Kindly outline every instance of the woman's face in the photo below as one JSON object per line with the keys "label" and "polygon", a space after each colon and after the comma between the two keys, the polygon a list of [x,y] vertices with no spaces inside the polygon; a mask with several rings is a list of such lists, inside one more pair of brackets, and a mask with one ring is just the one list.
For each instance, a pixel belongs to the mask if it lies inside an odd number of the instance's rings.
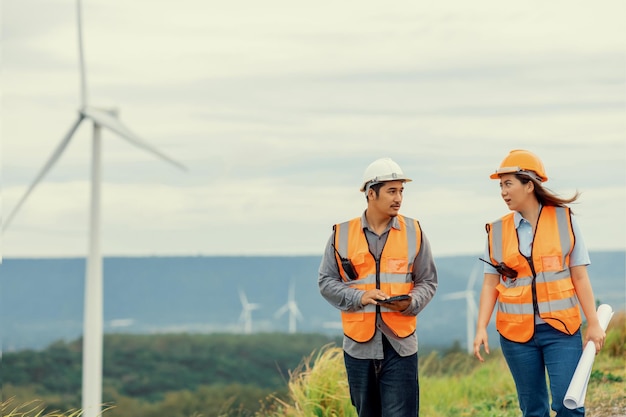
{"label": "woman's face", "polygon": [[504,174],[500,176],[500,183],[501,195],[504,201],[510,210],[517,211],[521,211],[532,198],[534,197],[532,180],[525,184],[524,184],[513,174]]}

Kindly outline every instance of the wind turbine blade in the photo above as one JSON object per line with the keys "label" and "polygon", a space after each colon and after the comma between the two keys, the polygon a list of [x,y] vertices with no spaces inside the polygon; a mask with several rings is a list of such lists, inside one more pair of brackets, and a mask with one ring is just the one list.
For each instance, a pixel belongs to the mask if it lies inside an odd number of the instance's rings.
{"label": "wind turbine blade", "polygon": [[288,301],[285,307],[293,315],[298,319],[304,319],[299,309],[295,300],[295,284],[292,279],[289,286]]}
{"label": "wind turbine blade", "polygon": [[108,112],[94,108],[84,108],[81,111],[85,117],[89,118],[98,124],[109,129],[136,146],[145,150],[155,155],[161,159],[185,171],[188,169],[182,164],[166,155],[154,147],[150,145],[136,135],[117,118]]}
{"label": "wind turbine blade", "polygon": [[461,299],[466,297],[466,292],[464,291],[462,292],[456,292],[447,294],[443,296],[442,295],[442,300],[446,300]]}
{"label": "wind turbine blade", "polygon": [[244,308],[249,305],[247,298],[243,290],[241,289],[239,289],[239,294],[240,300]]}
{"label": "wind turbine blade", "polygon": [[294,308],[293,312],[298,319],[303,320],[304,318],[298,307],[294,303]]}
{"label": "wind turbine blade", "polygon": [[476,321],[478,314],[478,307],[472,293],[472,296],[467,298],[468,306],[469,310],[471,311],[471,315],[474,321]]}
{"label": "wind turbine blade", "polygon": [[277,318],[281,316],[286,312],[287,312],[289,308],[289,304],[285,304],[275,312],[274,316]]}
{"label": "wind turbine blade", "polygon": [[480,274],[481,270],[481,263],[476,260],[468,281],[467,285],[467,289],[468,291],[473,290],[476,281]]}
{"label": "wind turbine blade", "polygon": [[78,119],[74,123],[69,130],[43,167],[39,172],[25,193],[3,223],[2,230],[6,230],[14,217],[23,204],[34,189],[54,165],[61,156],[78,127],[83,120],[83,116],[79,115]]}
{"label": "wind turbine blade", "polygon": [[294,302],[295,300],[295,285],[293,281],[291,281],[290,284],[289,288],[288,299],[290,302]]}
{"label": "wind turbine blade", "polygon": [[81,108],[87,107],[87,95],[85,63],[83,50],[82,21],[81,1],[77,0],[77,18],[79,59],[80,80],[81,82],[80,86],[81,100]]}

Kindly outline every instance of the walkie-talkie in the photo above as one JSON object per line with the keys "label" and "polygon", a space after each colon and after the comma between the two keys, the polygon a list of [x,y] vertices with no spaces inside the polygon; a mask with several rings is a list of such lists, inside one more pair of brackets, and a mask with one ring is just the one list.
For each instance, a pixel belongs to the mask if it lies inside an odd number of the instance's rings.
{"label": "walkie-talkie", "polygon": [[333,245],[332,246],[338,256],[339,256],[341,263],[343,269],[350,280],[354,280],[358,278],[358,275],[352,263],[349,258],[344,258],[337,250],[333,243]]}
{"label": "walkie-talkie", "polygon": [[503,262],[501,262],[497,265],[495,265],[481,258],[478,258],[482,261],[490,265],[495,268],[497,272],[504,276],[513,280],[513,279],[517,278],[518,273],[517,272],[517,271],[509,267]]}

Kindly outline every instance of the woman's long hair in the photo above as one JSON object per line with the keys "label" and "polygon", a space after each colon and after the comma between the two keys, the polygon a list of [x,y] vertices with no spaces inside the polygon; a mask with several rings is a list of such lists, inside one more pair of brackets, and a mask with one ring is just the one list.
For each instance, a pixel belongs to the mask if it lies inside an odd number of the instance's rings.
{"label": "woman's long hair", "polygon": [[566,198],[560,197],[553,192],[546,188],[541,185],[541,183],[530,178],[529,176],[521,174],[515,174],[516,178],[524,184],[529,183],[527,182],[532,181],[534,185],[534,193],[537,199],[541,205],[546,206],[551,206],[564,207],[568,204],[575,202],[579,198],[580,194],[577,190],[571,198]]}

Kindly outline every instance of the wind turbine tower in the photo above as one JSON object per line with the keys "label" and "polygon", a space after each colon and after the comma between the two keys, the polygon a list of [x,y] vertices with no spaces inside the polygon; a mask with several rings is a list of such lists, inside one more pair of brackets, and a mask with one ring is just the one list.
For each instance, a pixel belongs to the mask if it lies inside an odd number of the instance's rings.
{"label": "wind turbine tower", "polygon": [[240,300],[242,304],[242,311],[238,321],[243,322],[244,326],[244,333],[249,335],[252,331],[252,311],[253,311],[262,307],[258,304],[250,303],[249,302],[244,291],[240,289],[239,292]]}
{"label": "wind turbine tower", "polygon": [[482,265],[477,261],[476,261],[467,283],[466,290],[447,294],[442,297],[442,300],[466,299],[466,348],[468,354],[473,354],[473,343],[475,336],[475,329],[478,312],[478,308],[475,299],[474,285],[481,271],[480,266]]}
{"label": "wind turbine tower", "polygon": [[289,312],[289,333],[296,333],[296,325],[298,319],[302,320],[303,318],[295,300],[295,287],[292,281],[289,288],[288,300],[286,304],[276,311],[275,316],[277,318],[283,315],[284,313]]}
{"label": "wind turbine tower", "polygon": [[155,155],[178,168],[185,170],[183,165],[167,156],[138,137],[119,120],[116,110],[107,110],[89,106],[87,102],[87,85],[82,35],[82,21],[81,0],[76,0],[80,86],[80,105],[77,118],[61,141],[2,225],[2,232],[6,230],[16,214],[29,196],[62,155],[75,133],[83,121],[90,120],[93,126],[89,231],[88,251],[85,280],[82,379],[82,417],[96,417],[101,415],[102,401],[102,361],[103,313],[102,257],[100,247],[100,220],[102,127],[106,128],[132,144]]}

